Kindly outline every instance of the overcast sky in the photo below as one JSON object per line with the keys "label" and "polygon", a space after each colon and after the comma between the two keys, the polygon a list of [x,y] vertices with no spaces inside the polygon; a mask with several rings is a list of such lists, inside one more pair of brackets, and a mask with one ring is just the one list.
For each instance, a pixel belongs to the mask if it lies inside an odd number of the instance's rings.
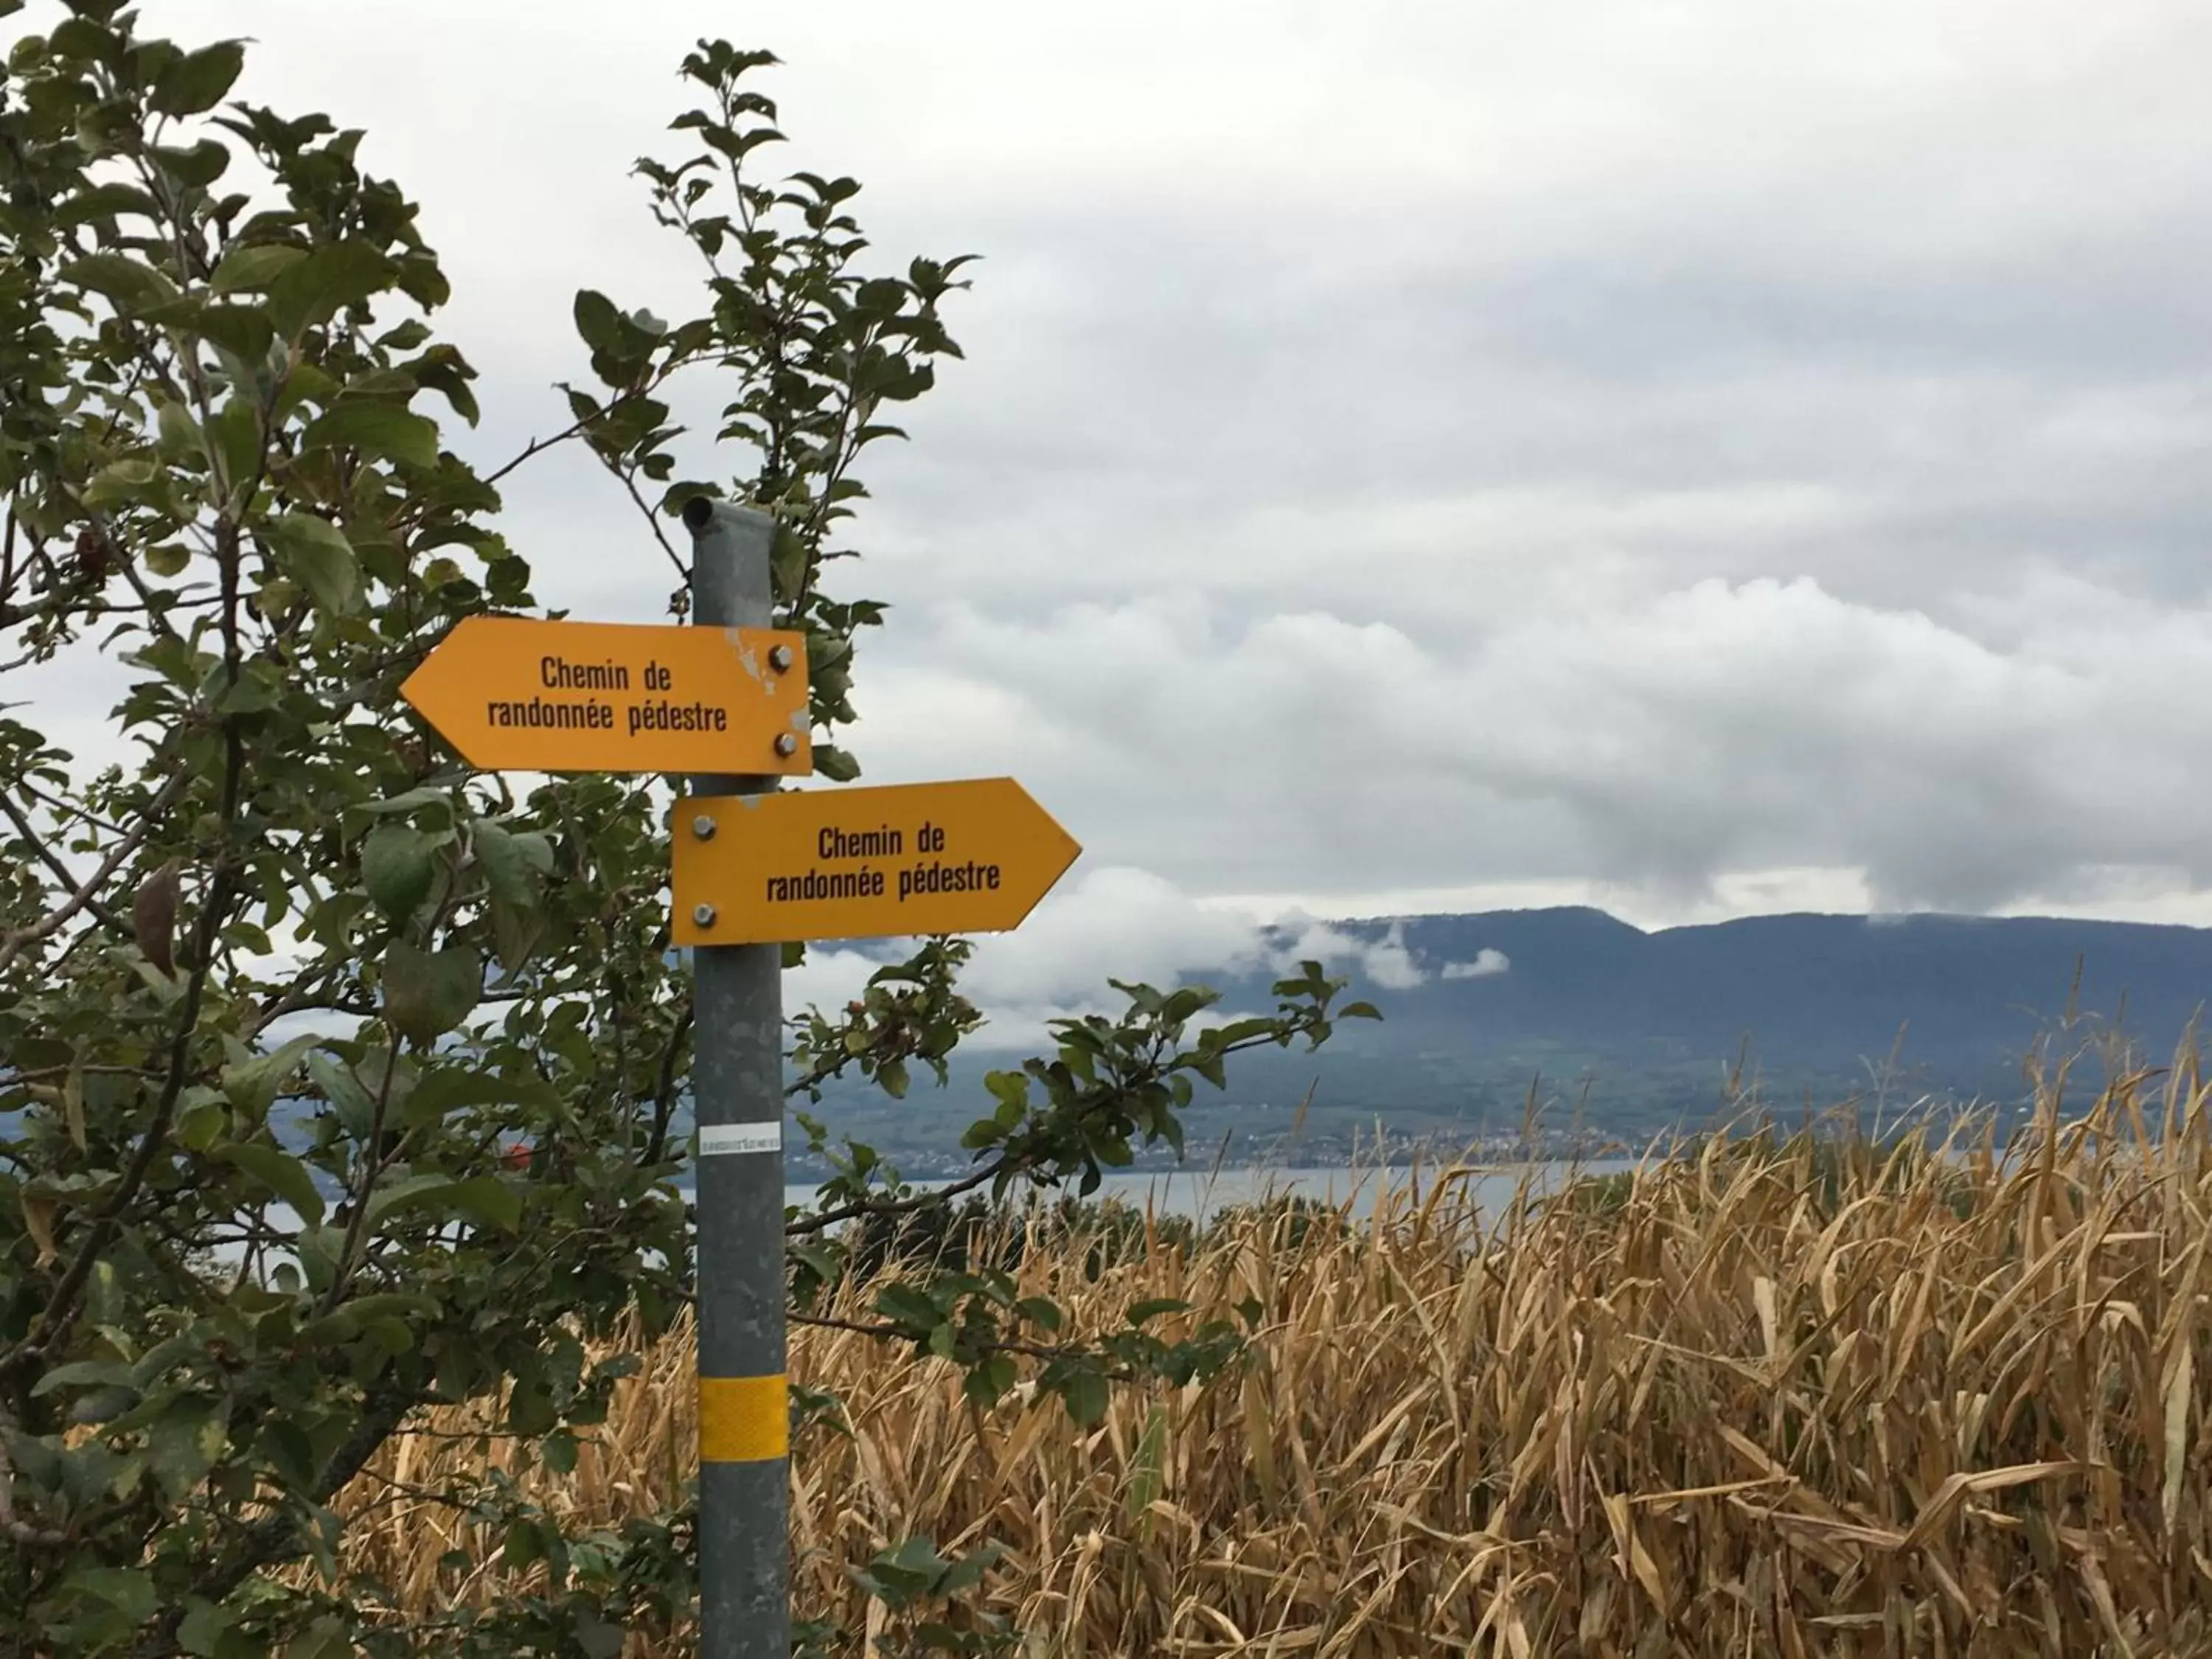
{"label": "overcast sky", "polygon": [[[1242,934],[1208,904],[1337,915],[1590,901],[1646,926],[1795,908],[2033,911],[2212,923],[2212,122],[2203,100],[2212,13],[2200,0],[1916,0],[1346,3],[1000,4],[384,0],[373,9],[236,0],[151,0],[146,27],[189,39],[252,34],[248,94],[368,129],[364,159],[415,193],[457,290],[444,325],[483,372],[484,425],[460,442],[489,463],[561,422],[551,380],[584,372],[567,317],[577,286],[678,316],[694,302],[687,250],[651,224],[632,159],[681,155],[676,62],[702,33],[778,52],[779,166],[860,178],[860,220],[886,256],[982,254],[950,317],[967,353],[905,422],[915,442],[875,448],[848,584],[897,606],[861,661],[856,750],[873,782],[1014,774],[1085,844],[1085,858],[1027,935],[991,947],[1009,986],[1221,959]],[[575,453],[517,474],[507,499],[543,599],[586,617],[654,619],[670,580],[629,508]]]}

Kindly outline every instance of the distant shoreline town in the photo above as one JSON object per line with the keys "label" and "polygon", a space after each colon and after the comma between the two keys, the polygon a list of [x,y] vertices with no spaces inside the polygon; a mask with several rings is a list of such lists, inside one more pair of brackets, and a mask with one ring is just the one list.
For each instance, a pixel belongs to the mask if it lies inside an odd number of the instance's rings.
{"label": "distant shoreline town", "polygon": [[[1331,1131],[1267,1138],[1249,1136],[1223,1152],[1188,1146],[1182,1158],[1164,1146],[1142,1149],[1127,1165],[1114,1166],[1109,1174],[1167,1174],[1212,1170],[1366,1169],[1560,1163],[1638,1157],[1644,1147],[1600,1133],[1382,1135]],[[877,1146],[875,1150],[908,1181],[956,1180],[973,1174],[978,1166],[974,1153],[957,1147]],[[836,1172],[827,1162],[800,1149],[787,1153],[786,1178],[793,1186],[829,1179]]]}

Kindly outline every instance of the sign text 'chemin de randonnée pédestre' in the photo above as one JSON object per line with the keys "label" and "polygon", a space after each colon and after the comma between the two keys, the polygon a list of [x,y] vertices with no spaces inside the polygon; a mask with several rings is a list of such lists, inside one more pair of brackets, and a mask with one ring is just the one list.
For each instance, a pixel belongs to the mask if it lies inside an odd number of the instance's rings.
{"label": "sign text 'chemin de randonn\u00e9e p\u00e9destre'", "polygon": [[[886,824],[873,830],[849,830],[836,825],[823,825],[816,836],[815,864],[802,872],[771,873],[765,877],[764,897],[772,904],[881,897],[890,892],[901,904],[918,896],[999,890],[1002,873],[998,862],[955,861],[934,855],[947,853],[947,830],[925,819],[910,837],[906,830]],[[907,858],[909,839],[916,856],[915,861],[892,863]]]}
{"label": "sign text 'chemin de randonn\u00e9e p\u00e9destre'", "polygon": [[[505,728],[614,730],[618,724],[615,705],[601,698],[556,701],[537,694],[525,699],[486,699],[486,722],[489,726]],[[630,737],[647,732],[726,732],[729,728],[728,709],[720,703],[677,702],[667,696],[652,695],[626,702],[620,722]],[[554,653],[541,657],[537,669],[540,688],[560,692],[629,692],[633,689],[630,666],[615,660],[583,664]],[[640,672],[643,690],[649,694],[675,691],[675,670],[655,660],[647,660]]]}
{"label": "sign text 'chemin de randonn\u00e9e p\u00e9destre'", "polygon": [[999,778],[923,784],[770,792],[739,797],[698,796],[678,800],[673,816],[672,939],[678,945],[922,935],[1006,930],[1018,925],[1079,854],[1078,844],[1012,779]]}
{"label": "sign text 'chemin de randonn\u00e9e p\u00e9destre'", "polygon": [[471,617],[458,624],[405,681],[402,694],[471,763],[487,769],[721,775],[803,775],[812,769],[805,637],[793,631],[580,623],[507,617]]}

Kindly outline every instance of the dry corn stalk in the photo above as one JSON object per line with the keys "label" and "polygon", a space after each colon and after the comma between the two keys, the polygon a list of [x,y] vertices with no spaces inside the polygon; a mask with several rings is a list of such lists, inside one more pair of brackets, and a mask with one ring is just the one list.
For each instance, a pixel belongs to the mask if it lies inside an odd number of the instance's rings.
{"label": "dry corn stalk", "polygon": [[[1215,1232],[1185,1258],[1160,1243],[1093,1285],[1049,1258],[1023,1267],[1099,1325],[1140,1297],[1184,1297],[1201,1320],[1256,1297],[1268,1311],[1249,1367],[1166,1398],[1128,1391],[1092,1432],[1018,1394],[981,1415],[963,1406],[955,1370],[842,1330],[794,1330],[793,1376],[842,1395],[852,1435],[805,1437],[793,1464],[794,1595],[804,1613],[878,1632],[842,1570],[908,1533],[928,1531],[946,1549],[995,1540],[1006,1551],[985,1598],[1025,1626],[1034,1654],[1329,1655],[2172,1654],[2203,1651],[2212,1626],[2212,1470],[2198,1439],[2211,1399],[2201,1273],[2212,1235],[2212,1124],[2193,1069],[2176,1067],[2160,1110],[2142,1076],[2121,1079],[2080,1121],[2045,1111],[2025,1146],[1952,1146],[1948,1158],[1752,1137],[1708,1146],[1697,1159],[1652,1164],[1602,1200],[1533,1204],[1501,1231],[1451,1197],[1386,1193],[1376,1218],[1289,1235],[1255,1216]],[[456,1413],[395,1443],[356,1490],[351,1552],[426,1607],[501,1593],[494,1541],[427,1506],[391,1502],[390,1478],[419,1489],[508,1448],[449,1437],[483,1422]],[[526,1474],[545,1503],[580,1522],[610,1522],[666,1504],[691,1469],[691,1346],[683,1331],[650,1352],[568,1477]],[[458,1547],[478,1565],[456,1575],[437,1559]]]}

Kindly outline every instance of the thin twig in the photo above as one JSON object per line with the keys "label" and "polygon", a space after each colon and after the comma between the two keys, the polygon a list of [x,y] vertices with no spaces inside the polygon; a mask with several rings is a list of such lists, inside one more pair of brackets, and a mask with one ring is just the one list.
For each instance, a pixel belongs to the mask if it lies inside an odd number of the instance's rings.
{"label": "thin twig", "polygon": [[[228,860],[218,861],[204,898],[193,951],[193,963],[168,1059],[167,1079],[152,1121],[116,1188],[95,1216],[88,1237],[56,1286],[33,1330],[9,1353],[0,1357],[0,1376],[7,1376],[44,1358],[74,1321],[77,1301],[97,1262],[119,1229],[121,1217],[137,1199],[166,1140],[189,1070],[190,1050],[214,958],[214,940],[230,902],[233,870]],[[227,817],[234,812],[237,782],[235,767],[223,790]]]}
{"label": "thin twig", "polygon": [[374,1105],[366,1146],[363,1150],[362,1174],[353,1195],[353,1207],[331,1285],[319,1310],[319,1315],[326,1315],[337,1307],[349,1285],[354,1269],[354,1258],[368,1219],[370,1194],[387,1163],[381,1145],[391,1093],[398,1062],[398,1034],[392,1031],[384,1074]]}
{"label": "thin twig", "polygon": [[675,1075],[683,1044],[693,1024],[695,1009],[687,1002],[670,1035],[662,1060],[654,1097],[654,1115],[642,1164],[647,1166],[660,1163],[666,1151],[666,1138],[675,1102]]}
{"label": "thin twig", "polygon": [[[75,877],[56,854],[10,791],[0,790],[0,811],[4,811],[33,849],[34,855],[55,877],[58,884],[67,890]],[[131,936],[131,927],[98,900],[87,896],[84,906],[104,926],[126,938]]]}
{"label": "thin twig", "polygon": [[480,480],[487,485],[493,485],[536,456],[580,435],[591,424],[601,421],[629,403],[648,396],[660,388],[677,369],[697,360],[696,356],[666,365],[643,386],[619,394],[604,406],[577,420],[550,439],[533,439],[520,454]]}
{"label": "thin twig", "polygon": [[0,1534],[21,1546],[53,1547],[65,1546],[70,1540],[66,1533],[40,1527],[15,1518],[13,1505],[13,1470],[8,1457],[5,1439],[0,1439]]}
{"label": "thin twig", "polygon": [[610,465],[610,470],[614,471],[648,524],[656,539],[677,572],[688,581],[692,574],[690,568],[678,554],[661,527],[660,521],[636,488],[634,471],[623,472]]}
{"label": "thin twig", "polygon": [[962,1180],[907,1200],[876,1201],[861,1200],[787,1224],[787,1236],[799,1236],[818,1232],[841,1221],[870,1216],[894,1216],[929,1207],[974,1189],[994,1179],[1006,1165],[1003,1158]]}
{"label": "thin twig", "polygon": [[179,769],[158,791],[140,823],[118,841],[95,870],[58,908],[42,920],[10,933],[0,942],[0,970],[4,970],[25,948],[50,936],[94,902],[94,896],[155,830],[162,812],[181,795],[192,780],[191,774]]}
{"label": "thin twig", "polygon": [[[913,1333],[894,1323],[858,1322],[832,1316],[811,1315],[792,1310],[786,1315],[788,1323],[850,1332],[878,1339],[913,1340]],[[1056,1361],[1085,1355],[1089,1351],[1075,1346],[1051,1346],[997,1340],[988,1340],[977,1345],[983,1352],[1012,1354],[1047,1361]],[[1104,1375],[1117,1380],[1131,1380],[1135,1373],[1124,1370],[1108,1370]]]}

